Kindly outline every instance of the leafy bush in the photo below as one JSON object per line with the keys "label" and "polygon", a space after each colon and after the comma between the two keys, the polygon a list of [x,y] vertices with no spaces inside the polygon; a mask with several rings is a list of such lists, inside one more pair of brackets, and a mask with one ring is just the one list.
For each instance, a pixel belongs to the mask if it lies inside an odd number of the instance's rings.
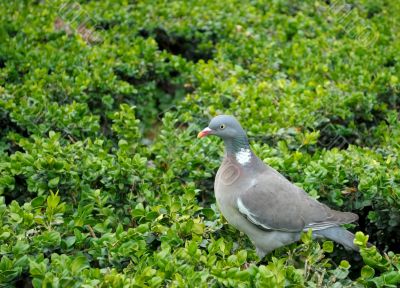
{"label": "leafy bush", "polygon": [[[346,2],[336,1],[201,1],[197,2],[131,1],[0,1],[0,119],[0,286],[67,287],[358,287],[395,287],[399,285],[400,167],[399,83],[400,67],[397,16],[400,12],[398,2],[361,0]],[[360,215],[359,227],[348,227],[357,232],[355,242],[360,248],[360,255],[346,252],[329,241],[314,242],[310,233],[304,233],[301,242],[279,249],[260,261],[248,239],[225,222],[214,203],[213,181],[222,153],[222,144],[216,139],[195,140],[195,136],[213,115],[233,113],[247,129],[254,152],[313,196],[337,209],[355,212]]]}

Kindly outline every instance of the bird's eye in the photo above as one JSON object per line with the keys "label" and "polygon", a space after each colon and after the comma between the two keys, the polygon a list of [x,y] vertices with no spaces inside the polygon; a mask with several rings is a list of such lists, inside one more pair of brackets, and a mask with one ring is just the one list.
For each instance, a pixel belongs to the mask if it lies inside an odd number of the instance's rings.
{"label": "bird's eye", "polygon": [[225,129],[225,124],[221,124],[220,127],[220,129]]}

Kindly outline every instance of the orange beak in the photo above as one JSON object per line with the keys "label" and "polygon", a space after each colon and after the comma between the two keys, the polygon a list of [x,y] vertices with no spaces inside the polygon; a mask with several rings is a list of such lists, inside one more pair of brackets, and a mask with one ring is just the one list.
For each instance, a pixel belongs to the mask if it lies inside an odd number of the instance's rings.
{"label": "orange beak", "polygon": [[206,136],[212,132],[213,130],[208,127],[207,127],[200,132],[198,134],[197,138],[202,138]]}

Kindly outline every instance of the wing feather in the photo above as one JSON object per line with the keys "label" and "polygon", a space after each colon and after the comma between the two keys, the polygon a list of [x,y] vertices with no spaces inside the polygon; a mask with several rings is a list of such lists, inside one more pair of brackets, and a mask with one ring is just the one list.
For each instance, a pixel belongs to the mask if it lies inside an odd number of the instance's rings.
{"label": "wing feather", "polygon": [[310,197],[301,189],[293,184],[276,171],[271,168],[259,175],[255,180],[250,188],[240,193],[237,199],[237,208],[241,214],[247,218],[250,222],[264,230],[277,230],[291,232],[298,232],[310,229],[315,230],[320,230],[357,220],[357,215],[352,213],[336,211]]}

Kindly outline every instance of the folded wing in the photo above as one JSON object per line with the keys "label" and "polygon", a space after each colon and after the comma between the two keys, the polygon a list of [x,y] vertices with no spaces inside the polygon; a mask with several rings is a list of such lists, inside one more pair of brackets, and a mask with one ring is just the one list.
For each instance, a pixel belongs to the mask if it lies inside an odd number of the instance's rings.
{"label": "folded wing", "polygon": [[237,208],[250,222],[265,230],[277,230],[289,232],[299,232],[310,228],[313,230],[320,230],[346,223],[350,223],[357,220],[358,216],[352,213],[336,211],[310,197],[302,190],[290,182],[275,170],[271,169],[260,175],[256,178],[255,184],[245,191],[242,192],[237,199]]}

